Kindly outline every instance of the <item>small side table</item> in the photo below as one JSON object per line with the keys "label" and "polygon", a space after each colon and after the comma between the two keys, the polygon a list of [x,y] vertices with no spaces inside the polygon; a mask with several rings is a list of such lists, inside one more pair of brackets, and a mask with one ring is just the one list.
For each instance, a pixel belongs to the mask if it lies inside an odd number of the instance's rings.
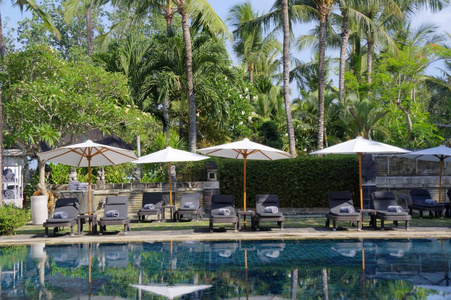
{"label": "small side table", "polygon": [[77,217],[78,233],[79,236],[83,231],[83,224],[87,219],[88,223],[90,220],[92,225],[92,230],[93,234],[96,234],[97,232],[97,215],[82,214]]}
{"label": "small side table", "polygon": [[375,209],[360,209],[361,217],[361,221],[362,227],[363,229],[363,215],[364,213],[368,213],[370,217],[370,227],[375,229],[377,226],[376,218],[377,210]]}
{"label": "small side table", "polygon": [[163,205],[165,206],[161,206],[162,212],[162,217],[161,215],[162,220],[160,221],[165,221],[165,213],[166,209],[169,209],[170,211],[170,219],[173,220],[174,220],[174,218],[173,214],[175,210],[176,206],[174,205]]}
{"label": "small side table", "polygon": [[238,231],[242,230],[241,229],[241,217],[243,216],[245,220],[246,215],[251,217],[251,228],[254,229],[254,222],[255,212],[250,210],[246,211],[237,211],[238,223]]}

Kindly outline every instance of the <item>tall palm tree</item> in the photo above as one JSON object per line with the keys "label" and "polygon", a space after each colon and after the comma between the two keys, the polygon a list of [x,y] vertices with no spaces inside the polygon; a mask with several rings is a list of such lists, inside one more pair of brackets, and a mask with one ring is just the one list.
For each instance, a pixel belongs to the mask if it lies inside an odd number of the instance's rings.
{"label": "tall palm tree", "polygon": [[87,54],[88,56],[92,55],[94,47],[93,41],[94,37],[92,18],[92,11],[94,7],[99,7],[108,3],[110,0],[69,0],[63,4],[65,9],[64,13],[64,17],[66,22],[73,22],[75,16],[77,15],[84,14],[86,17],[86,22],[87,44]]}
{"label": "tall palm tree", "polygon": [[235,39],[233,49],[237,57],[241,59],[245,69],[247,70],[249,77],[250,84],[254,85],[254,74],[257,73],[266,67],[267,57],[275,53],[275,50],[281,48],[279,41],[271,35],[265,38],[263,36],[263,27],[258,27],[250,28],[240,27],[241,23],[257,18],[258,14],[254,12],[250,3],[247,2],[241,5],[237,5],[230,10],[228,21],[231,21],[232,26],[236,28],[233,32]]}
{"label": "tall palm tree", "polygon": [[265,14],[250,21],[245,22],[240,26],[243,28],[254,28],[263,26],[267,28],[274,24],[274,31],[278,31],[282,30],[283,34],[283,91],[287,129],[289,141],[290,154],[296,156],[295,142],[293,125],[291,111],[291,104],[289,98],[289,41],[292,34],[292,23],[293,23],[306,18],[305,16],[311,14],[311,7],[300,0],[276,0],[269,13]]}
{"label": "tall palm tree", "polygon": [[130,0],[117,0],[117,2],[123,2],[129,4],[134,3],[142,9],[153,9],[157,6],[164,7],[174,7],[181,18],[184,44],[186,49],[185,57],[186,61],[186,70],[187,90],[189,113],[189,127],[188,136],[189,148],[191,152],[195,152],[197,145],[197,139],[196,135],[197,131],[196,103],[194,91],[193,75],[192,46],[190,27],[190,19],[205,30],[217,34],[225,34],[231,36],[227,27],[210,5],[207,0],[148,0],[144,1]]}

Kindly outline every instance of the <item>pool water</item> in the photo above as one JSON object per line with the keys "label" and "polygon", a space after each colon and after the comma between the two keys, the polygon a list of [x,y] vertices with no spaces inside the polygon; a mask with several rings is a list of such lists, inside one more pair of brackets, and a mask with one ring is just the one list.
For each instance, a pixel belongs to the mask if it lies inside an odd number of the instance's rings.
{"label": "pool water", "polygon": [[206,242],[154,242],[111,244],[96,243],[92,244],[52,245],[42,244],[0,247],[1,299],[202,299],[253,299],[257,296],[264,297],[259,299],[451,299],[451,280],[449,274],[451,263],[451,240],[297,240]]}

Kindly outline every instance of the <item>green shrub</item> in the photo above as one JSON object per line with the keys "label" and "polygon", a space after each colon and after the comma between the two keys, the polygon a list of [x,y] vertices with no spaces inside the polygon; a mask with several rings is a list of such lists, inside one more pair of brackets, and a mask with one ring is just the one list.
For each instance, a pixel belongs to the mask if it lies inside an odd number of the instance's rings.
{"label": "green shrub", "polygon": [[[328,207],[328,192],[333,191],[345,190],[350,191],[356,202],[359,197],[358,164],[357,156],[351,155],[330,155],[332,156],[320,157],[311,156],[292,159],[268,161],[247,160],[247,208],[255,207],[256,194],[276,194],[280,196],[281,206],[302,208],[309,207]],[[206,164],[213,160],[218,166],[218,179],[220,183],[220,190],[222,194],[231,194],[235,196],[237,208],[243,206],[243,160],[213,158],[203,161],[177,164],[177,181],[206,181]]]}
{"label": "green shrub", "polygon": [[5,205],[0,208],[0,235],[9,235],[14,234],[15,230],[20,227],[26,224],[31,218],[30,210],[17,208],[11,205]]}

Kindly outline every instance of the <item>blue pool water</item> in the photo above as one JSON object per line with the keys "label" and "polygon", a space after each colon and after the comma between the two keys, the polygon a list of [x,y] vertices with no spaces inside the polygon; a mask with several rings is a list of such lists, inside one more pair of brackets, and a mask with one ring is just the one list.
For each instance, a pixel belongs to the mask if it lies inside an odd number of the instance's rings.
{"label": "blue pool water", "polygon": [[177,299],[252,299],[256,296],[267,296],[263,299],[311,299],[451,299],[451,280],[449,274],[451,263],[451,240],[278,240],[273,241],[187,242],[154,242],[111,244],[37,245],[0,247],[1,287],[0,299],[97,299],[123,299],[167,299],[173,297]]}

